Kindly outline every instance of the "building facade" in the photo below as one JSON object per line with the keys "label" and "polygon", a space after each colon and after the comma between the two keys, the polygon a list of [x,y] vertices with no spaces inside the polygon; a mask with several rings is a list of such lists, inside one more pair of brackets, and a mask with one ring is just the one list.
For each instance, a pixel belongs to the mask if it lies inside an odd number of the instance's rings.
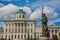
{"label": "building facade", "polygon": [[[36,27],[36,25],[35,20],[32,20],[26,19],[25,15],[26,17],[26,12],[23,11],[23,9],[19,9],[16,13],[16,18],[12,19],[4,19],[4,29],[3,27],[4,32],[0,33],[0,38],[3,38],[9,40],[24,40],[30,38],[28,39],[33,38],[37,37],[36,38],[36,39],[40,39],[42,35],[42,27]],[[55,27],[51,26],[50,28],[49,26],[50,39],[52,38],[52,34],[55,34],[56,33],[58,37],[58,40],[60,38],[59,34],[60,35],[59,31],[60,33],[60,27]]]}

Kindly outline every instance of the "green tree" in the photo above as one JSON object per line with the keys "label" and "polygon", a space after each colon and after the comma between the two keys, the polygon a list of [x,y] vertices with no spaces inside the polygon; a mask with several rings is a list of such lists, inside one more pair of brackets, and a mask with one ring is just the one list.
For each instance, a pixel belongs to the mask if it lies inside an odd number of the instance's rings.
{"label": "green tree", "polygon": [[52,35],[52,40],[58,40],[58,38],[56,34]]}

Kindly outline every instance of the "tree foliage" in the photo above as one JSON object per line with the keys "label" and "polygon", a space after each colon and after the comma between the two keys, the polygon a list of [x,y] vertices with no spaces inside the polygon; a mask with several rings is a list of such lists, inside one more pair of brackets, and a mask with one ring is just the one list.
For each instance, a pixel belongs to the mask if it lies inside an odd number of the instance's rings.
{"label": "tree foliage", "polygon": [[52,40],[58,40],[58,38],[56,34],[52,35]]}

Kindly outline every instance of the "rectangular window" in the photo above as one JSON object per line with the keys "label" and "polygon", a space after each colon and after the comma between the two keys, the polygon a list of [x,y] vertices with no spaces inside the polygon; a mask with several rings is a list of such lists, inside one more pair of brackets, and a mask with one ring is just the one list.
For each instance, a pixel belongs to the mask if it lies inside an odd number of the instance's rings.
{"label": "rectangular window", "polygon": [[19,18],[21,18],[21,15],[19,15]]}
{"label": "rectangular window", "polygon": [[20,37],[20,35],[18,35],[18,40]]}
{"label": "rectangular window", "polygon": [[20,27],[18,30],[18,33],[20,33]]}
{"label": "rectangular window", "polygon": [[13,38],[13,35],[11,35],[11,38]]}
{"label": "rectangular window", "polygon": [[26,34],[27,30],[25,27],[25,32]]}
{"label": "rectangular window", "polygon": [[22,28],[23,27],[23,23],[21,23]]}
{"label": "rectangular window", "polygon": [[12,34],[14,30],[12,27]]}
{"label": "rectangular window", "polygon": [[17,32],[17,28],[15,28],[15,34]]}
{"label": "rectangular window", "polygon": [[18,26],[20,26],[20,23],[18,23]]}
{"label": "rectangular window", "polygon": [[23,27],[21,31],[22,31],[23,34]]}
{"label": "rectangular window", "polygon": [[16,40],[16,36],[15,34],[15,38]]}
{"label": "rectangular window", "polygon": [[11,26],[11,24],[8,25]]}
{"label": "rectangular window", "polygon": [[31,28],[31,34],[33,30]]}
{"label": "rectangular window", "polygon": [[8,38],[10,39],[10,34]]}
{"label": "rectangular window", "polygon": [[21,35],[21,40],[23,37],[23,35]]}
{"label": "rectangular window", "polygon": [[28,28],[28,32],[29,34],[29,30]]}
{"label": "rectangular window", "polygon": [[9,31],[10,33],[10,29],[9,27]]}
{"label": "rectangular window", "polygon": [[17,26],[17,23],[15,23],[15,26]]}
{"label": "rectangular window", "polygon": [[8,25],[6,24],[5,24],[6,26]]}
{"label": "rectangular window", "polygon": [[23,17],[24,19],[24,14]]}
{"label": "rectangular window", "polygon": [[24,35],[25,40],[26,39],[26,35]]}
{"label": "rectangular window", "polygon": [[6,31],[7,33],[7,29],[6,27]]}

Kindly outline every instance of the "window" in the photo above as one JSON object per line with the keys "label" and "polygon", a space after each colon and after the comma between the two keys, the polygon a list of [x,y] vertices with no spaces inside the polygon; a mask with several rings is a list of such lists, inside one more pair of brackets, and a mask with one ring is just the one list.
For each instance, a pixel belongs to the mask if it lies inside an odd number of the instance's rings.
{"label": "window", "polygon": [[23,27],[21,31],[22,31],[23,34]]}
{"label": "window", "polygon": [[24,14],[23,17],[24,19]]}
{"label": "window", "polygon": [[21,40],[23,37],[23,35],[21,35]]}
{"label": "window", "polygon": [[14,24],[11,25],[14,26]]}
{"label": "window", "polygon": [[57,30],[55,30],[55,33],[57,33]]}
{"label": "window", "polygon": [[16,36],[15,34],[15,38],[16,40]]}
{"label": "window", "polygon": [[31,33],[33,31],[31,28]]}
{"label": "window", "polygon": [[52,30],[52,34],[54,31],[55,30]]}
{"label": "window", "polygon": [[20,37],[20,35],[18,35],[18,40]]}
{"label": "window", "polygon": [[17,26],[17,23],[15,23],[15,26]]}
{"label": "window", "polygon": [[29,24],[28,25],[29,27]]}
{"label": "window", "polygon": [[29,30],[28,28],[28,32],[29,34]]}
{"label": "window", "polygon": [[11,26],[11,24],[8,25]]}
{"label": "window", "polygon": [[25,28],[27,25],[28,24],[25,24]]}
{"label": "window", "polygon": [[20,33],[20,27],[18,30],[18,33]]}
{"label": "window", "polygon": [[32,34],[31,37],[32,39]]}
{"label": "window", "polygon": [[6,24],[5,24],[6,26],[8,25]]}
{"label": "window", "polygon": [[21,23],[22,28],[23,27],[23,23]]}
{"label": "window", "polygon": [[11,38],[13,38],[13,35],[11,35]]}
{"label": "window", "polygon": [[9,37],[9,40],[10,40],[10,35],[9,35],[8,39]]}
{"label": "window", "polygon": [[27,32],[26,28],[25,27],[25,32]]}
{"label": "window", "polygon": [[14,30],[12,27],[12,34]]}
{"label": "window", "polygon": [[20,23],[18,23],[18,26],[20,26]]}
{"label": "window", "polygon": [[21,18],[21,15],[19,15],[19,18]]}
{"label": "window", "polygon": [[15,28],[15,34],[17,32],[17,28]]}
{"label": "window", "polygon": [[9,31],[10,33],[10,29],[9,27]]}
{"label": "window", "polygon": [[6,31],[7,33],[7,29],[6,27]]}
{"label": "window", "polygon": [[18,19],[18,14],[17,17]]}
{"label": "window", "polygon": [[25,40],[26,39],[26,35],[24,35]]}
{"label": "window", "polygon": [[31,26],[33,25],[32,23]]}

